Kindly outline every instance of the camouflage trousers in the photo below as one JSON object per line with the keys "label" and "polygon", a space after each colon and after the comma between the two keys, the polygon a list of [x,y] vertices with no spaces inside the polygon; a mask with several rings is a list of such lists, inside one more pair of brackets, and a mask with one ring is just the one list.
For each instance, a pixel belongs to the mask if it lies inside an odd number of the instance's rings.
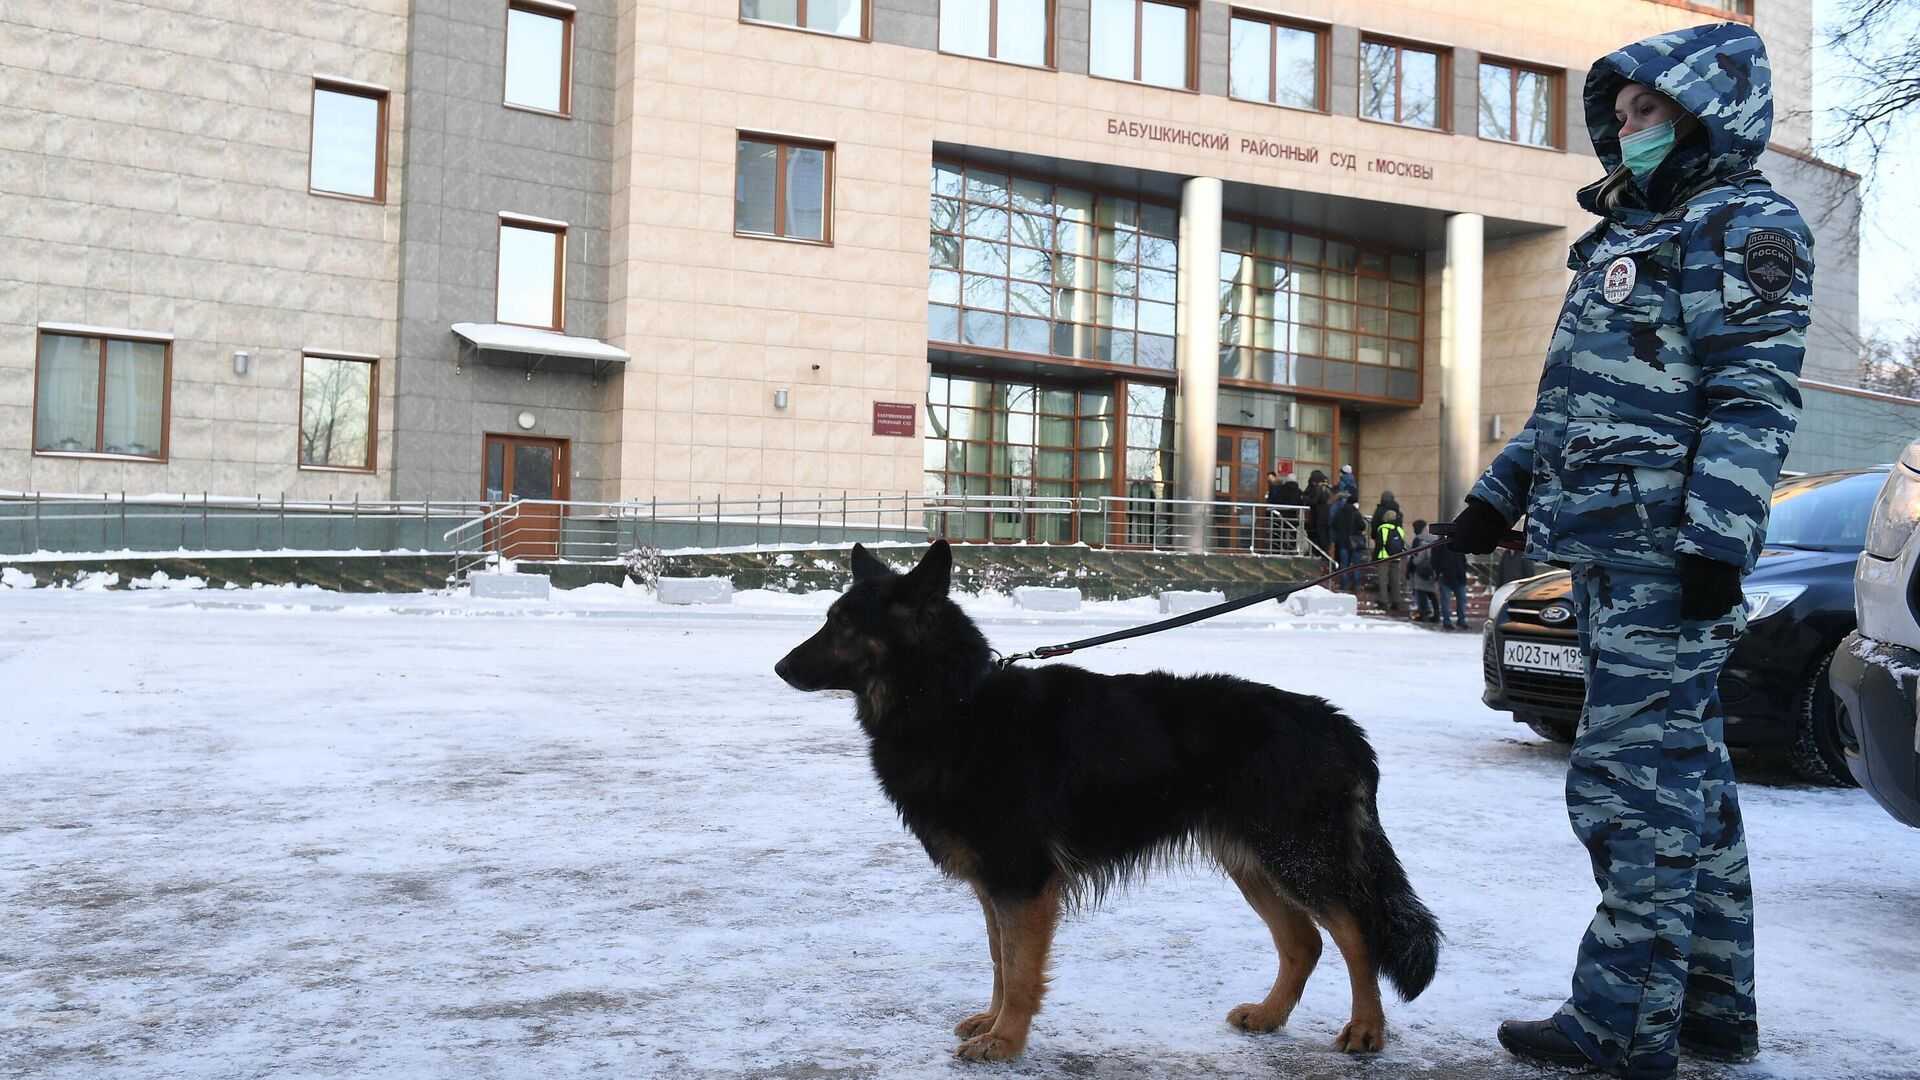
{"label": "camouflage trousers", "polygon": [[1569,1000],[1555,1016],[1556,1025],[1601,1066],[1631,1080],[1672,1076],[1681,1046],[1708,1056],[1746,1058],[1757,1052],[1752,900],[1747,853],[1717,691],[1718,674],[1746,622],[1743,607],[1711,622],[1681,620],[1679,579],[1673,575],[1576,565],[1571,589],[1586,666],[1587,698],[1571,757],[1566,794],[1573,830],[1589,852],[1602,899],[1581,944]]}

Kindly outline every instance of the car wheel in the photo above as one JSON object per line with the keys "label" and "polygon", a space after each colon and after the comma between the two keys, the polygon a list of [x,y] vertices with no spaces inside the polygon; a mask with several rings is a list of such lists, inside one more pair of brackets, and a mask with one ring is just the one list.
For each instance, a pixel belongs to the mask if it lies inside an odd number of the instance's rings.
{"label": "car wheel", "polygon": [[1857,786],[1847,765],[1842,747],[1839,711],[1828,681],[1832,656],[1830,652],[1817,666],[1801,693],[1797,712],[1795,737],[1789,749],[1789,760],[1795,771],[1808,781],[1831,786]]}
{"label": "car wheel", "polygon": [[1540,737],[1556,743],[1571,744],[1575,738],[1575,725],[1571,722],[1553,720],[1538,716],[1524,716],[1522,721]]}

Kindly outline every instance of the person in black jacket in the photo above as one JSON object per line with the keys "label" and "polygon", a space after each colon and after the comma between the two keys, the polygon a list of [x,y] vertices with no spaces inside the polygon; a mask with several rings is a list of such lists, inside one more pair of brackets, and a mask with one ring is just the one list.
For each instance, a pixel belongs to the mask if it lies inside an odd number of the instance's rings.
{"label": "person in black jacket", "polygon": [[1315,469],[1310,475],[1305,495],[1309,536],[1315,546],[1332,556],[1334,552],[1330,534],[1332,493],[1327,474]]}
{"label": "person in black jacket", "polygon": [[[1428,555],[1428,564],[1437,581],[1440,618],[1442,629],[1467,629],[1466,594],[1468,567],[1466,557],[1449,544],[1434,548]],[[1449,611],[1449,599],[1452,603],[1451,615]]]}
{"label": "person in black jacket", "polygon": [[[1340,567],[1350,569],[1365,561],[1371,549],[1368,539],[1368,521],[1359,508],[1357,493],[1353,496],[1341,495],[1336,504],[1331,527]],[[1356,591],[1361,579],[1357,571],[1341,575],[1340,587],[1348,591]]]}

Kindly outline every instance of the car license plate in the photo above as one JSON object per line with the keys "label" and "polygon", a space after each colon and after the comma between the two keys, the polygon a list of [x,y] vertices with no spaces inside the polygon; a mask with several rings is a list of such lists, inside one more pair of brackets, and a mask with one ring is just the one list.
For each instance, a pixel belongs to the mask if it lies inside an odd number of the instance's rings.
{"label": "car license plate", "polygon": [[1504,643],[1503,663],[1506,667],[1524,670],[1547,672],[1578,677],[1584,675],[1582,658],[1577,645],[1555,645],[1524,641],[1509,640]]}

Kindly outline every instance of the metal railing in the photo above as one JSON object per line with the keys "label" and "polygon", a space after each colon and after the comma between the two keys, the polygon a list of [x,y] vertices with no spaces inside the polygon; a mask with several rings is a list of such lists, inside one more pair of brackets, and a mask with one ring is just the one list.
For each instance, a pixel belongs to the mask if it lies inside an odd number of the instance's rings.
{"label": "metal railing", "polygon": [[911,493],[604,502],[524,500],[499,504],[476,501],[352,501],[215,496],[208,493],[153,496],[0,494],[0,555],[293,551],[423,552],[454,555],[463,574],[477,563],[499,557],[541,560],[610,561],[641,549],[671,550],[888,541],[921,542],[932,536],[965,543],[1081,544],[1106,548],[1325,557],[1307,538],[1302,507],[1104,496],[952,495]]}
{"label": "metal railing", "polygon": [[448,528],[487,510],[487,504],[476,501],[434,500],[409,501],[291,500],[284,498],[216,496],[206,492],[158,495],[29,493],[0,495],[0,555],[107,553],[306,551],[452,552],[443,538]]}
{"label": "metal railing", "polygon": [[836,497],[771,497],[606,503],[521,499],[492,508],[446,532],[442,543],[456,554],[455,579],[499,560],[613,561],[636,551],[849,543],[857,540],[923,542],[931,536],[966,543],[1080,544],[1110,548],[1326,558],[1307,536],[1304,508],[1248,503],[1100,497],[912,494],[843,495]]}

